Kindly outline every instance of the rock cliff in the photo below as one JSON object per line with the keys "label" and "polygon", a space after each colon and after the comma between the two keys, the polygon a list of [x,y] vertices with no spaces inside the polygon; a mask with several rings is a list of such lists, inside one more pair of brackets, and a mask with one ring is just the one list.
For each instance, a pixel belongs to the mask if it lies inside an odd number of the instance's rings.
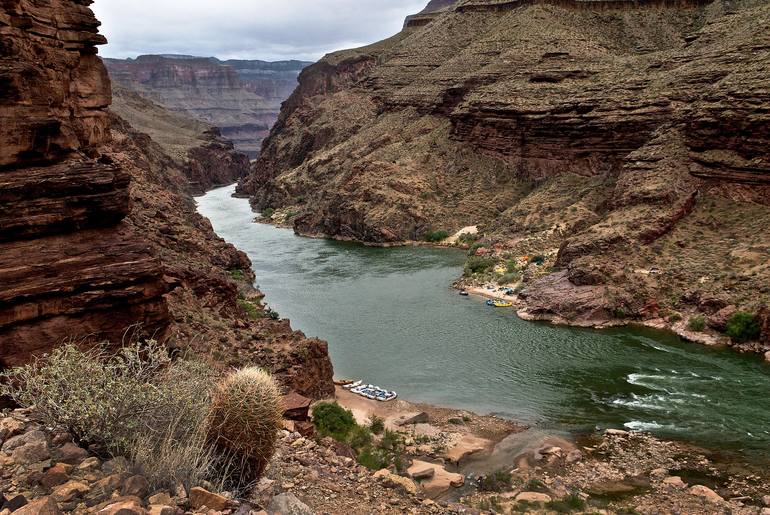
{"label": "rock cliff", "polygon": [[98,148],[109,141],[110,82],[94,46],[105,42],[97,31],[98,23],[88,7],[91,1],[56,0],[45,5],[26,0],[4,0],[0,6],[0,88],[0,237],[0,368],[17,364],[66,338],[90,335],[119,342],[129,328],[138,324],[143,332],[164,335],[170,319],[163,296],[167,291],[159,259],[124,220],[130,209],[129,174],[106,158],[98,158]]}
{"label": "rock cliff", "polygon": [[104,59],[113,80],[124,88],[140,95],[176,113],[191,117],[219,128],[224,136],[235,143],[236,148],[252,157],[257,155],[262,141],[277,117],[281,102],[285,100],[296,86],[298,73],[307,63],[296,61],[270,62],[242,60],[221,61],[214,58],[166,55],[147,55],[128,60]]}
{"label": "rock cliff", "polygon": [[524,275],[524,298],[534,316],[591,324],[621,317],[653,317],[689,306],[711,313],[709,298],[755,310],[770,300],[770,238],[765,228],[770,221],[770,99],[765,82],[770,60],[770,4],[752,0],[731,1],[622,2],[461,0],[457,2],[432,2],[428,10],[408,20],[402,33],[368,47],[333,53],[302,72],[298,89],[286,103],[250,176],[240,184],[239,191],[252,196],[255,207],[284,208],[298,214],[293,221],[296,232],[382,244],[421,239],[429,231],[479,225],[486,245],[500,261],[541,254],[547,258],[542,270]]}
{"label": "rock cliff", "polygon": [[[128,337],[153,336],[173,347],[190,349],[209,357],[216,367],[255,362],[273,371],[286,387],[316,398],[333,393],[332,370],[325,343],[292,331],[288,321],[273,320],[260,304],[261,295],[250,287],[253,277],[248,258],[215,235],[208,221],[196,213],[187,176],[193,173],[150,138],[107,109],[111,101],[110,80],[94,46],[104,42],[87,0],[56,0],[43,4],[29,0],[0,1],[0,89],[0,260],[0,369],[23,363],[67,339],[88,342],[106,341],[118,346]],[[210,145],[224,145],[211,133],[199,152],[224,155]],[[190,160],[210,167],[214,158],[194,156]]]}
{"label": "rock cliff", "polygon": [[120,86],[115,86],[113,90],[113,100],[111,110],[127,121],[135,129],[147,134],[162,147],[163,151],[177,162],[184,170],[192,192],[196,194],[202,193],[214,187],[233,183],[248,173],[250,162],[246,155],[236,151],[230,141],[222,137],[219,129],[184,115],[175,113],[147,99]]}

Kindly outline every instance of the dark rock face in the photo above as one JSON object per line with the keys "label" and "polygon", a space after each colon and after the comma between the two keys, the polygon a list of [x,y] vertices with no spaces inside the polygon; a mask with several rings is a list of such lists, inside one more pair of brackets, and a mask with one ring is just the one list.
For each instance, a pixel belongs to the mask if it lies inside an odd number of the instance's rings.
{"label": "dark rock face", "polygon": [[4,90],[0,108],[0,298],[0,365],[16,365],[68,338],[89,336],[120,341],[131,325],[162,336],[169,318],[162,296],[167,291],[158,259],[123,220],[129,211],[129,174],[106,159],[96,160],[97,148],[109,141],[107,106],[110,102],[110,84],[105,69],[96,55],[95,45],[105,42],[86,0],[77,1],[59,0],[45,5],[25,0],[8,0],[0,4],[0,31],[3,37],[0,75]]}
{"label": "dark rock face", "polygon": [[310,63],[295,61],[272,62],[240,60],[221,61],[217,59],[186,56],[158,56],[148,55],[126,60],[105,59],[105,63],[114,81],[125,88],[159,104],[176,113],[186,115],[217,127],[225,137],[234,142],[236,148],[252,157],[257,155],[262,141],[275,121],[281,104],[291,93],[297,84],[297,77],[302,68]]}
{"label": "dark rock face", "polygon": [[211,129],[204,134],[210,139],[208,143],[190,149],[188,153],[189,160],[186,169],[186,175],[190,183],[193,193],[202,193],[217,186],[231,184],[245,176],[248,172],[251,163],[246,155],[235,151],[233,143],[222,138],[220,132],[216,129]]}

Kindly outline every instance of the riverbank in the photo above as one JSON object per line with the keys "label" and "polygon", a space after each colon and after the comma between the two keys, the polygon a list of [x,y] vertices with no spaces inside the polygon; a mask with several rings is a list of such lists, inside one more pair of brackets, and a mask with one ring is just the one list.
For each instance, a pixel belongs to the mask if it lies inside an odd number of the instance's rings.
{"label": "riverbank", "polygon": [[722,459],[708,451],[686,443],[662,440],[645,433],[612,429],[575,438],[528,428],[493,416],[481,416],[465,410],[456,410],[400,400],[386,403],[369,400],[337,387],[335,401],[353,412],[359,424],[366,424],[374,416],[383,418],[386,428],[403,436],[406,445],[404,478],[412,480],[416,491],[429,499],[460,503],[472,509],[495,512],[553,510],[603,510],[607,513],[650,513],[671,512],[689,514],[731,513],[753,515],[770,513],[767,468],[750,468],[744,464]]}

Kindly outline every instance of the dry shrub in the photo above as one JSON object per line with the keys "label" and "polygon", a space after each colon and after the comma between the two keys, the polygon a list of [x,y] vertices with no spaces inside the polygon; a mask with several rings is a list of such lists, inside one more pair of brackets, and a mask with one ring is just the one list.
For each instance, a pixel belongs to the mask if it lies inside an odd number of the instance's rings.
{"label": "dry shrub", "polygon": [[93,444],[104,449],[105,454],[126,456],[137,471],[144,474],[154,487],[169,487],[181,483],[189,487],[205,479],[215,479],[214,457],[206,442],[205,426],[213,383],[212,371],[206,364],[192,360],[179,360],[172,363],[165,348],[153,341],[128,345],[116,354],[109,354],[102,347],[84,351],[72,343],[64,345],[30,364],[5,373],[2,391],[23,406],[35,406],[37,412],[48,425],[67,428],[81,444]]}

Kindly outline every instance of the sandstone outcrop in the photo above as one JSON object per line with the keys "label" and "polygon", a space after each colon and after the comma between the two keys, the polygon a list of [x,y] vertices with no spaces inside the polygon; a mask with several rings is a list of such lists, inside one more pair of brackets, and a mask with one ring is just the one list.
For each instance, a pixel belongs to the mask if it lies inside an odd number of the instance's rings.
{"label": "sandstone outcrop", "polygon": [[296,86],[298,74],[307,63],[299,61],[268,62],[252,60],[237,60],[221,61],[215,58],[167,55],[144,55],[131,60],[104,59],[113,80],[126,89],[142,96],[178,114],[193,118],[218,128],[227,139],[233,141],[237,149],[253,157],[258,154],[262,141],[277,117],[281,102],[285,100]]}
{"label": "sandstone outcrop", "polygon": [[[401,33],[371,46],[330,54],[300,74],[300,85],[284,107],[250,176],[241,182],[239,192],[251,195],[256,208],[283,208],[297,214],[292,221],[296,232],[382,244],[420,239],[429,231],[478,225],[498,256],[554,256],[548,265],[561,275],[544,279],[545,270],[528,279],[524,293],[540,315],[583,324],[624,316],[637,317],[653,304],[661,314],[683,308],[687,290],[697,289],[706,296],[726,292],[732,303],[754,312],[770,301],[770,240],[764,227],[770,222],[770,102],[764,80],[770,61],[770,8],[766,2],[621,2],[461,0],[457,2],[431,2],[431,8],[409,20]],[[590,288],[599,293],[589,302],[583,297]]]}
{"label": "sandstone outcrop", "polygon": [[58,0],[44,6],[25,0],[7,0],[0,5],[0,33],[3,41],[0,57],[0,81],[3,91],[0,109],[0,286],[0,367],[18,364],[66,338],[90,336],[120,342],[132,326],[147,334],[163,335],[169,320],[163,296],[167,291],[158,259],[123,219],[130,212],[129,174],[106,158],[97,159],[99,146],[108,143],[110,82],[94,46],[105,42],[97,31],[98,23],[88,7],[91,1]]}

